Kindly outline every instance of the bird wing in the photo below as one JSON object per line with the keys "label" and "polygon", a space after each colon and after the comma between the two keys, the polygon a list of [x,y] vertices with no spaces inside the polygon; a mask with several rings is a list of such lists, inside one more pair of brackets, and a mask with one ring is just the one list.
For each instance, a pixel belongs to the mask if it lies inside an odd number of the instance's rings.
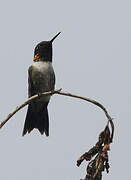
{"label": "bird wing", "polygon": [[32,78],[32,66],[30,66],[28,70],[28,97],[30,97],[34,95],[34,90]]}

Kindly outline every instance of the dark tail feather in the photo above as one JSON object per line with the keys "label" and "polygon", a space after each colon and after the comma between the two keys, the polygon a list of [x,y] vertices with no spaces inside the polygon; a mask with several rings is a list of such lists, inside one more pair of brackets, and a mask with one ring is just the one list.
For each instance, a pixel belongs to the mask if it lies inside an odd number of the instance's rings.
{"label": "dark tail feather", "polygon": [[29,104],[28,108],[25,122],[23,131],[22,136],[24,136],[27,132],[29,133],[35,128],[36,128],[41,132],[39,133],[44,134],[45,132],[46,136],[49,136],[49,120],[47,106],[49,104],[44,104],[40,111],[36,112],[38,111],[35,111],[34,106],[33,108],[31,104]]}

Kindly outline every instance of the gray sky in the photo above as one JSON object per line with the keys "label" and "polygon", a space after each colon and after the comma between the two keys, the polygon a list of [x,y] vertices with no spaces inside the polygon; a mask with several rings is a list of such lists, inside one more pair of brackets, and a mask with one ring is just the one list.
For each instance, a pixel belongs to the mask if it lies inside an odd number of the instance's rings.
{"label": "gray sky", "polygon": [[[129,138],[130,138],[131,116],[131,87],[130,83],[131,55],[130,51],[131,47],[131,0],[80,0],[70,0],[62,1],[58,0],[52,1],[36,0],[38,1],[25,0],[21,1],[15,0],[9,1],[5,0],[0,2],[0,56],[1,62],[0,79],[1,85],[0,102],[1,106],[0,111],[0,119],[3,120],[7,115],[13,109],[27,98],[27,71],[32,62],[34,48],[37,43],[44,40],[50,40],[57,32],[62,31],[61,35],[56,39],[53,45],[53,63],[56,74],[56,88],[61,88],[65,91],[78,94],[98,100],[107,108],[110,114],[114,118],[115,128],[115,133],[114,142],[111,146],[110,157],[110,164],[111,166],[109,174],[104,173],[103,179],[107,180],[112,179],[130,179],[130,156],[131,148]],[[37,130],[33,130],[30,134],[23,137],[21,136],[23,128],[27,107],[18,112],[0,131],[0,178],[3,180],[27,180],[29,179],[34,180],[53,179],[72,180],[84,178],[87,164],[86,161],[80,168],[76,167],[76,161],[78,157],[90,148],[96,143],[99,132],[104,128],[106,121],[104,113],[98,108],[91,104],[82,101],[56,95],[52,97],[49,107],[50,123],[50,137],[41,136]]]}

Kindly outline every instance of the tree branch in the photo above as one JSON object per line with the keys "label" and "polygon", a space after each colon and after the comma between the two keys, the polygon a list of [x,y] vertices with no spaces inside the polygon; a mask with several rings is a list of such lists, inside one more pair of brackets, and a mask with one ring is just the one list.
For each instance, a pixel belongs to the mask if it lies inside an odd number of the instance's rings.
{"label": "tree branch", "polygon": [[[1,123],[0,121],[0,128],[2,128],[7,121],[17,112],[25,106],[30,103],[35,99],[39,98],[43,96],[58,94],[59,95],[67,96],[84,100],[93,104],[97,106],[103,110],[105,114],[107,119],[107,123],[104,129],[99,135],[99,137],[97,143],[87,152],[82,155],[77,161],[77,166],[81,166],[80,165],[84,160],[89,161],[89,163],[87,167],[87,172],[86,176],[84,180],[102,180],[102,171],[106,170],[108,174],[109,170],[109,166],[108,157],[108,152],[110,149],[110,143],[112,143],[114,132],[114,124],[111,117],[108,112],[107,110],[102,104],[95,100],[81,96],[69,93],[67,93],[60,91],[63,89],[60,89],[56,90],[37,94],[31,97],[24,102],[20,105],[15,108]],[[112,132],[110,134],[109,124],[110,123]],[[94,160],[93,158],[94,156]]]}
{"label": "tree branch", "polygon": [[1,123],[0,121],[0,128],[2,128],[7,121],[17,112],[32,101],[33,100],[39,98],[40,96],[51,95],[56,93],[62,90],[60,89],[58,90],[46,92],[39,94],[37,94],[29,98],[24,102],[15,108],[15,110],[14,110],[9,114],[8,115]]}
{"label": "tree branch", "polygon": [[108,121],[107,120],[107,124],[108,126],[109,122],[112,128],[111,143],[113,138],[114,132],[114,125],[111,117],[105,107],[97,101],[96,101],[92,99],[77,95],[69,93],[62,92],[61,89],[59,89],[57,90],[52,91],[41,93],[42,94],[37,94],[29,98],[24,102],[15,108],[15,110],[14,110],[1,122],[0,123],[0,128],[2,128],[7,121],[17,112],[32,101],[33,100],[39,98],[41,96],[51,95],[58,94],[60,95],[72,97],[84,100],[89,102],[101,108],[104,112],[106,116]]}
{"label": "tree branch", "polygon": [[66,93],[59,91],[58,91],[53,94],[57,94],[67,96],[76,98],[84,100],[89,102],[101,108],[104,112],[106,116],[108,121],[107,122],[107,127],[109,123],[110,123],[112,130],[111,138],[111,142],[112,142],[114,133],[114,124],[111,117],[105,107],[100,103],[99,102],[92,99],[77,95],[69,93]]}

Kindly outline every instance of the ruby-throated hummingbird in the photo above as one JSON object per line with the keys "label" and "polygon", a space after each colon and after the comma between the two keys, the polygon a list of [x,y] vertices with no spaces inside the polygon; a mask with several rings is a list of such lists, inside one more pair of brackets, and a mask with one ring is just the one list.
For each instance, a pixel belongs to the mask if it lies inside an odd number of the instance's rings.
{"label": "ruby-throated hummingbird", "polygon": [[[55,76],[54,71],[52,65],[52,43],[56,37],[61,33],[59,32],[52,40],[48,41],[43,41],[38,44],[35,48],[34,53],[34,57],[33,61],[34,61],[33,65],[29,67],[28,72],[28,85],[29,83],[28,90],[28,96],[30,97],[36,94],[39,94],[43,92],[47,92],[53,90],[54,90],[55,82]],[[46,134],[46,136],[49,136],[49,120],[47,107],[50,99],[50,95],[42,97],[40,97],[36,100],[33,100],[28,106],[28,108],[23,131],[23,137],[27,132],[29,133],[35,128],[39,130],[41,134]]]}

